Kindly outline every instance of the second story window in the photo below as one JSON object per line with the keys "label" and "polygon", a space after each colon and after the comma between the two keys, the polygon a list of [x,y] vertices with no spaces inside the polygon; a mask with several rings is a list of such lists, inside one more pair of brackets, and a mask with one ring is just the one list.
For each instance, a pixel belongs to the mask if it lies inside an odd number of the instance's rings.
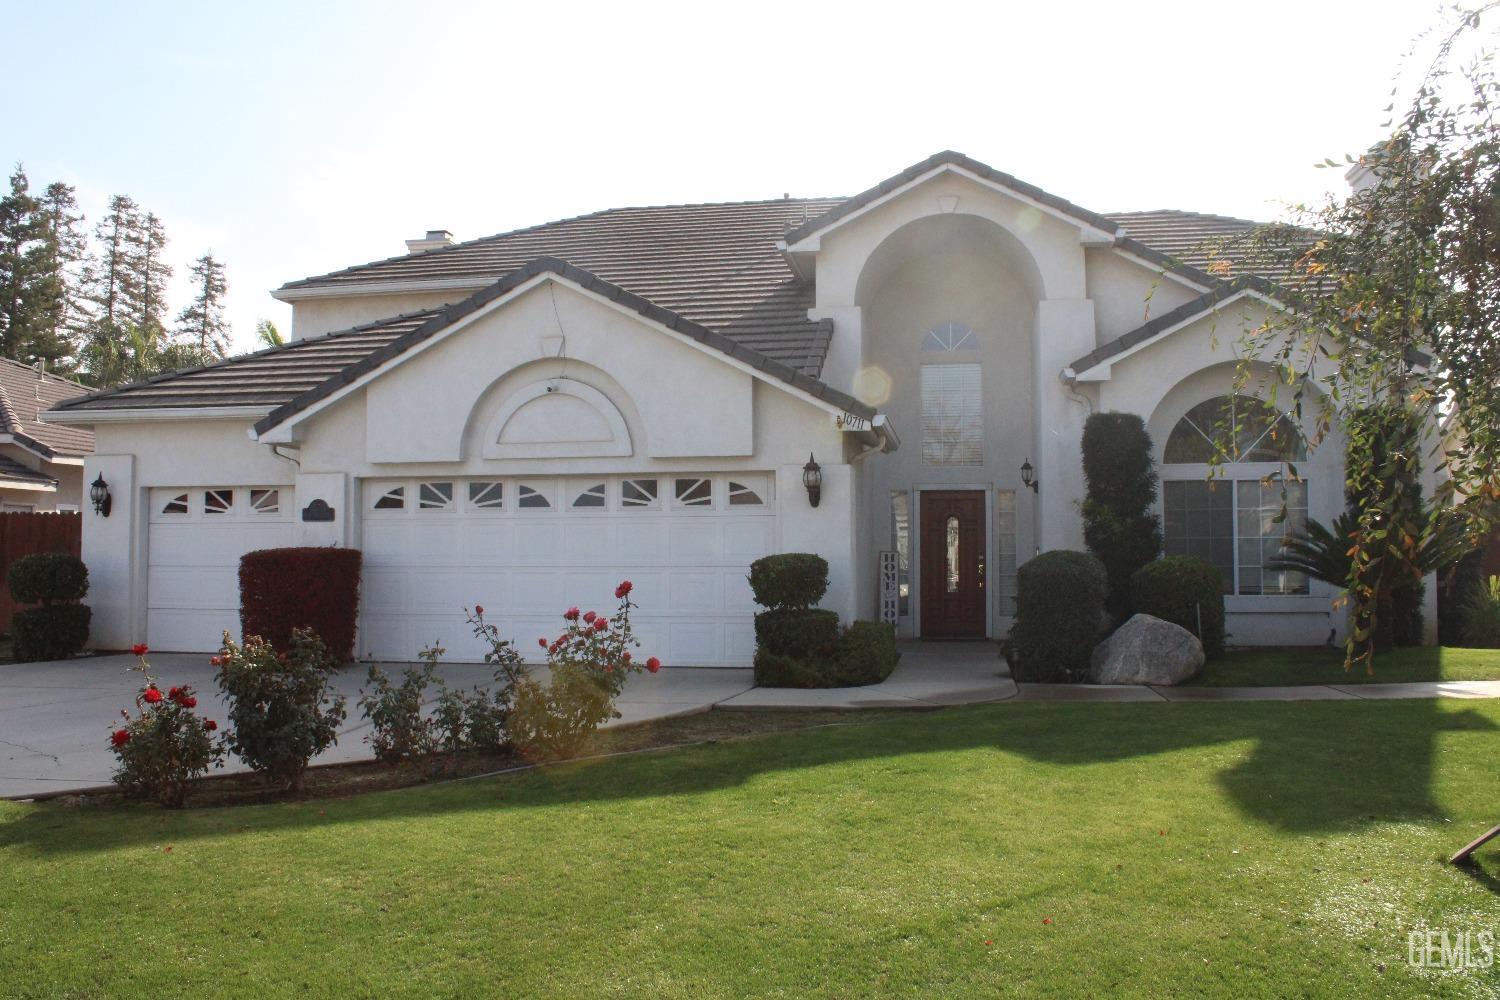
{"label": "second story window", "polygon": [[921,431],[923,460],[931,464],[946,466],[976,466],[982,464],[983,446],[983,421],[980,364],[975,364],[921,365]]}

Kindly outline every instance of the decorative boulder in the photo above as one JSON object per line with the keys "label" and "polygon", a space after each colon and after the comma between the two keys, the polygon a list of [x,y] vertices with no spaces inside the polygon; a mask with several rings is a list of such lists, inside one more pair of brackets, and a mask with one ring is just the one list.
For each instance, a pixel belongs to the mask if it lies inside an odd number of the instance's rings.
{"label": "decorative boulder", "polygon": [[1097,684],[1179,685],[1196,677],[1205,663],[1204,647],[1193,633],[1175,624],[1145,614],[1136,614],[1093,650],[1088,680]]}

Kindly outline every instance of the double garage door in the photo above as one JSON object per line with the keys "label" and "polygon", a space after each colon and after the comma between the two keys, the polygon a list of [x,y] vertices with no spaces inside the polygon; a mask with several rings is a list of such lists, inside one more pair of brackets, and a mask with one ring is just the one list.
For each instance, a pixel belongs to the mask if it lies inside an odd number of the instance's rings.
{"label": "double garage door", "polygon": [[[773,481],[768,474],[675,474],[671,476],[368,480],[362,484],[360,530],[364,559],[360,651],[383,660],[412,660],[426,645],[443,645],[450,659],[480,660],[484,651],[465,624],[463,608],[477,606],[529,655],[541,653],[535,640],[556,635],[569,605],[610,613],[617,583],[631,579],[641,653],[677,665],[748,665],[754,655],[753,602],[746,579],[749,562],[776,550]],[[148,557],[148,637],[151,647],[165,651],[216,651],[225,628],[238,634],[238,561],[250,550],[296,544],[291,488],[237,486],[211,489],[160,489],[152,491]]]}
{"label": "double garage door", "polygon": [[607,613],[615,607],[614,588],[624,578],[634,583],[634,623],[642,653],[676,665],[749,665],[754,653],[753,602],[746,578],[750,562],[775,550],[775,519],[770,475],[698,475],[500,479],[409,479],[365,482],[362,505],[364,564],[362,650],[381,659],[410,659],[426,645],[442,645],[454,659],[480,659],[485,649],[472,638],[461,609],[477,605],[529,656],[540,654],[537,638],[556,636],[562,625],[561,613],[571,605]]}

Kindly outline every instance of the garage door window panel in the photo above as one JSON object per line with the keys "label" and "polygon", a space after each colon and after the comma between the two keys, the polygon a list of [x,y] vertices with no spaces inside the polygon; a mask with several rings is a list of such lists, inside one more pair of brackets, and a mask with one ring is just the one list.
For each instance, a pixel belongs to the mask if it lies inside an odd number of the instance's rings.
{"label": "garage door window panel", "polygon": [[473,481],[468,484],[468,505],[470,509],[477,510],[496,511],[504,509],[504,483],[499,481]]}
{"label": "garage door window panel", "polygon": [[624,510],[654,509],[659,507],[659,481],[655,479],[645,479],[636,478],[623,480],[621,484],[621,505]]}
{"label": "garage door window panel", "polygon": [[447,512],[454,510],[454,483],[449,481],[420,482],[418,490],[418,510]]}
{"label": "garage door window panel", "polygon": [[234,502],[234,489],[214,489],[205,491],[204,496],[204,513],[208,515],[217,515],[229,513],[233,510]]}
{"label": "garage door window panel", "polygon": [[549,510],[553,508],[552,496],[556,485],[532,482],[519,484],[517,491],[517,505],[520,510]]}

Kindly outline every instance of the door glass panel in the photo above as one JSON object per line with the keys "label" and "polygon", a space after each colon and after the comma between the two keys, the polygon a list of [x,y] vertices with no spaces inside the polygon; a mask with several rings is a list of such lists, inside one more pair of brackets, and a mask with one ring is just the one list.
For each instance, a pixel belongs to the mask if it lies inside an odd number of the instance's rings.
{"label": "door glass panel", "polygon": [[948,593],[957,593],[959,585],[959,518],[955,516],[949,516],[946,522],[946,589]]}

